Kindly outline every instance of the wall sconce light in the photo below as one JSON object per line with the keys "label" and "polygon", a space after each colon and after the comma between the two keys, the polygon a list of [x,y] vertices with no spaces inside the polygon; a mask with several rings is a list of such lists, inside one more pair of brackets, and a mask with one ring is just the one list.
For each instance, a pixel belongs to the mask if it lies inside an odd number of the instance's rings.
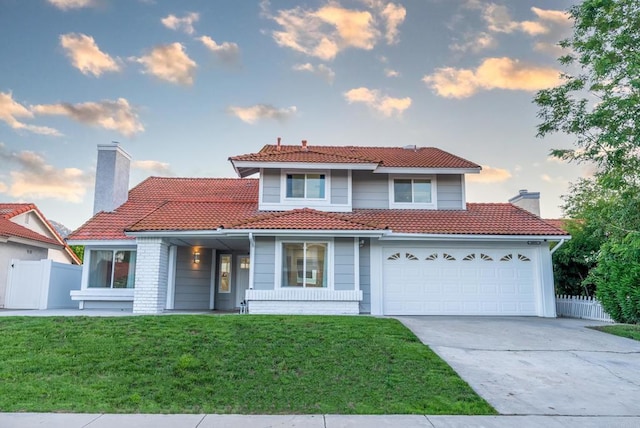
{"label": "wall sconce light", "polygon": [[364,247],[365,243],[365,241],[366,240],[363,239],[359,240],[359,246],[360,248]]}
{"label": "wall sconce light", "polygon": [[193,254],[193,263],[195,264],[199,264],[200,262],[200,253],[199,251],[195,251]]}

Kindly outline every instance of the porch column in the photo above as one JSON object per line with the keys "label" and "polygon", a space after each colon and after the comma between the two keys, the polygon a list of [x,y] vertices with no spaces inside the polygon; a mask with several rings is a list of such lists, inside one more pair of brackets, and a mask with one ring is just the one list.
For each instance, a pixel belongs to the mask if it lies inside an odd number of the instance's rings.
{"label": "porch column", "polygon": [[137,245],[137,250],[136,271],[133,308],[133,313],[146,314],[155,314],[162,313],[165,308],[166,302],[168,278],[168,261],[169,245],[161,238],[152,238],[138,237],[136,241]]}

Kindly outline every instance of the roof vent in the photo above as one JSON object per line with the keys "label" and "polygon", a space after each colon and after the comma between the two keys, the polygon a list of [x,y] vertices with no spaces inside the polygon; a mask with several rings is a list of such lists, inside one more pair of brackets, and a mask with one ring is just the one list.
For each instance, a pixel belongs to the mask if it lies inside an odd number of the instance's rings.
{"label": "roof vent", "polygon": [[280,151],[281,149],[281,137],[277,137],[277,151]]}
{"label": "roof vent", "polygon": [[417,149],[417,145],[405,145],[403,148],[403,149],[416,151]]}
{"label": "roof vent", "polygon": [[302,140],[302,148],[305,152],[307,149],[307,140]]}

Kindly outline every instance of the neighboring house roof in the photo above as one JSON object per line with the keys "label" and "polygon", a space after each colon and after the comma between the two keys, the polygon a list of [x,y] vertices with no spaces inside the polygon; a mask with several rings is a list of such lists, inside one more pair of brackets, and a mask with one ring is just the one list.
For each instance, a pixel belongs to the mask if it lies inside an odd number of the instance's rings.
{"label": "neighboring house roof", "polygon": [[562,219],[544,219],[547,223],[559,229],[567,231],[566,230],[566,224],[569,222],[574,221],[576,220]]}
{"label": "neighboring house roof", "polygon": [[[0,203],[0,236],[7,238],[15,237],[32,240],[50,245],[61,246],[71,259],[73,263],[82,264],[77,256],[42,213],[34,203]],[[52,236],[47,236],[32,230],[24,226],[15,223],[10,220],[18,215],[33,211]]]}
{"label": "neighboring house roof", "polygon": [[0,237],[7,239],[14,237],[32,240],[50,245],[59,246],[64,245],[52,238],[47,237],[18,224],[4,218],[0,218]]}
{"label": "neighboring house roof", "polygon": [[[237,170],[239,165],[245,166],[252,164],[278,163],[345,164],[367,164],[374,165],[371,169],[384,168],[416,168],[481,170],[480,166],[467,160],[437,148],[408,146],[407,148],[399,147],[326,146],[313,146],[265,145],[259,152],[231,157],[229,159]],[[252,173],[253,169],[247,169],[244,174]]]}

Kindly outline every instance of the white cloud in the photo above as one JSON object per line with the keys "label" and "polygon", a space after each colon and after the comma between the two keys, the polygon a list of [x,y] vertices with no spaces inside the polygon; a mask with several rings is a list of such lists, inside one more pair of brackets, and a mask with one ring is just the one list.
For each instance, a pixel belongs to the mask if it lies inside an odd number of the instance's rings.
{"label": "white cloud", "polygon": [[[485,48],[494,47],[497,42],[493,35],[498,33],[509,34],[517,32],[523,33],[535,38],[534,49],[538,51],[550,53],[559,56],[558,49],[555,45],[557,41],[565,38],[572,23],[568,13],[560,10],[544,9],[536,7],[531,7],[532,19],[519,21],[513,19],[507,6],[490,2],[483,2],[475,0],[467,0],[462,7],[464,9],[478,11],[486,25],[486,29],[476,34],[466,33],[461,42],[457,42],[450,45],[451,50],[464,52],[469,51],[478,52]],[[456,19],[451,25],[464,23],[468,29],[468,25],[462,14],[457,14]]]}
{"label": "white cloud", "polygon": [[86,75],[90,73],[98,78],[102,73],[112,71],[120,71],[121,67],[111,56],[101,51],[92,37],[84,34],[69,33],[60,36],[60,44],[65,50],[72,63],[72,65]]}
{"label": "white cloud", "polygon": [[197,65],[185,52],[182,44],[176,42],[171,44],[157,46],[147,55],[137,58],[133,58],[133,60],[143,65],[144,69],[143,73],[151,74],[160,79],[176,84],[189,85],[193,84],[194,76]]}
{"label": "white cloud", "polygon": [[253,124],[262,119],[274,119],[278,121],[285,121],[294,116],[297,110],[295,106],[280,109],[268,104],[257,104],[252,106],[246,107],[230,106],[228,109],[229,112],[243,121],[250,124]]}
{"label": "white cloud", "polygon": [[350,104],[355,103],[362,103],[386,117],[390,117],[394,115],[401,116],[405,110],[411,106],[412,101],[410,97],[400,98],[395,98],[383,95],[377,90],[364,87],[352,89],[343,94],[345,98]]}
{"label": "white cloud", "polygon": [[449,46],[453,51],[464,52],[470,51],[476,53],[496,46],[497,42],[494,36],[486,32],[480,32],[475,34],[468,33],[463,36],[463,40],[459,42],[453,43]]}
{"label": "white cloud", "polygon": [[482,90],[502,89],[513,90],[534,91],[555,86],[560,83],[560,74],[556,69],[528,64],[506,57],[500,58],[487,58],[475,69],[460,69],[449,67],[437,69],[433,74],[424,76],[422,80],[428,85],[440,96],[448,98],[467,98]]}
{"label": "white cloud", "polygon": [[240,50],[238,44],[231,42],[224,42],[221,44],[217,44],[211,37],[207,36],[203,36],[197,39],[204,43],[202,44],[206,47],[212,52],[213,52],[218,59],[227,64],[233,64],[239,61]]}
{"label": "white cloud", "polygon": [[0,120],[6,123],[12,128],[16,130],[23,130],[38,134],[54,136],[58,136],[62,135],[58,130],[48,127],[27,124],[18,119],[30,119],[34,117],[33,112],[14,100],[11,92],[6,93],[0,92]]}
{"label": "white cloud", "polygon": [[385,75],[388,77],[398,77],[400,76],[400,72],[396,71],[398,70],[388,69],[388,68],[384,70]]}
{"label": "white cloud", "polygon": [[62,10],[76,9],[88,7],[93,7],[97,5],[97,0],[46,0],[51,4],[56,7]]}
{"label": "white cloud", "polygon": [[348,48],[371,50],[383,35],[389,45],[397,42],[399,33],[398,28],[405,18],[406,14],[405,7],[392,3],[384,3],[378,0],[366,1],[369,10],[348,9],[342,7],[336,2],[330,2],[316,10],[308,9],[299,6],[292,9],[280,10],[272,15],[268,10],[268,3],[261,3],[264,16],[273,20],[282,28],[272,32],[273,38],[278,45],[327,61],[332,60],[340,52]]}
{"label": "white cloud", "polygon": [[540,21],[514,21],[511,16],[506,6],[493,3],[489,3],[482,6],[482,17],[487,24],[490,31],[501,33],[511,33],[515,31],[520,31],[530,35],[534,35],[546,33],[549,30]]}
{"label": "white cloud", "polygon": [[0,193],[5,193],[7,192],[9,188],[8,187],[5,183],[1,182],[0,183]]}
{"label": "white cloud", "polygon": [[123,97],[116,100],[105,100],[98,102],[88,102],[76,104],[62,103],[43,105],[36,105],[32,107],[32,111],[37,114],[54,115],[63,115],[81,123],[116,131],[126,136],[131,136],[139,132],[144,131],[144,127],[140,122],[136,111]]}
{"label": "white cloud", "polygon": [[328,82],[332,83],[335,77],[335,72],[329,67],[323,64],[320,64],[316,66],[310,63],[305,63],[303,64],[296,64],[291,68],[295,71],[304,71],[312,73],[317,75],[321,77]]}
{"label": "white cloud", "polygon": [[31,151],[23,151],[16,153],[9,152],[4,145],[0,142],[0,162],[7,162],[10,168],[15,167],[19,168],[9,173],[11,181],[9,185],[0,185],[0,191],[16,198],[51,198],[76,203],[81,203],[88,187],[93,180],[91,175],[76,168],[63,168],[59,169],[47,163],[41,155]]}
{"label": "white cloud", "polygon": [[388,3],[380,13],[385,21],[386,32],[385,37],[388,44],[394,44],[398,42],[398,33],[399,35],[398,27],[403,23],[406,16],[406,10],[403,6],[392,3]]}
{"label": "white cloud", "polygon": [[137,161],[133,161],[131,166],[134,168],[152,173],[157,175],[166,176],[170,176],[174,175],[170,167],[170,164],[168,163],[152,160],[139,160]]}
{"label": "white cloud", "polygon": [[540,20],[550,22],[566,27],[571,27],[572,23],[569,13],[564,11],[556,10],[548,10],[542,9],[535,7],[530,8],[534,13]]}
{"label": "white cloud", "polygon": [[178,31],[179,30],[184,32],[189,35],[194,34],[195,30],[193,24],[199,20],[199,13],[191,12],[180,18],[172,14],[171,14],[166,17],[161,19],[162,24],[166,27],[170,29]]}
{"label": "white cloud", "polygon": [[478,174],[469,174],[464,177],[467,182],[480,183],[493,183],[502,182],[506,181],[512,177],[512,175],[510,171],[506,169],[492,167],[487,165],[482,165],[482,171]]}

